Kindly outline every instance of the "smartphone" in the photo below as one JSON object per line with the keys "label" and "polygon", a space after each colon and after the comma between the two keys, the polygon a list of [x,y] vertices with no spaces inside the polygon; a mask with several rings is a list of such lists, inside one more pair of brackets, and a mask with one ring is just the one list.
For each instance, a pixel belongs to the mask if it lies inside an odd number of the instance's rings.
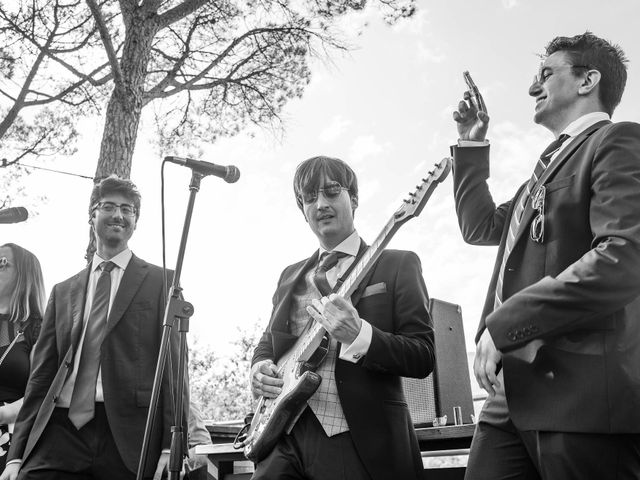
{"label": "smartphone", "polygon": [[480,92],[478,88],[472,79],[469,71],[464,71],[463,76],[468,88],[470,95],[470,99],[473,104],[477,109],[488,113],[484,101]]}

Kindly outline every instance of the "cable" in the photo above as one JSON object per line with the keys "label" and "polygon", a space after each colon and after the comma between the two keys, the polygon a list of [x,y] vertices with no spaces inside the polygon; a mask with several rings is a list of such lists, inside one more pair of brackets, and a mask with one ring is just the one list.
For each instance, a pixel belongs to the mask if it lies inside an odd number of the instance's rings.
{"label": "cable", "polygon": [[17,162],[18,163],[7,164],[6,159],[3,159],[0,168],[5,168],[12,165],[25,167],[43,170],[66,175],[74,176],[86,179],[94,180],[94,177],[67,172],[37,166],[29,165],[23,163]]}

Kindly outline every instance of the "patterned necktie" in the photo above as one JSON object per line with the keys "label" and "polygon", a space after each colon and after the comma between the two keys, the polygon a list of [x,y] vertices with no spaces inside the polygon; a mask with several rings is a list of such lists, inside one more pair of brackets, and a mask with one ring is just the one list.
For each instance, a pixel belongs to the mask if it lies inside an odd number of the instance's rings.
{"label": "patterned necktie", "polygon": [[114,263],[109,261],[101,264],[102,271],[97,283],[90,314],[88,318],[79,364],[69,408],[68,417],[78,430],[94,417],[96,384],[100,363],[101,346],[106,328],[111,286],[110,272],[115,267]]}
{"label": "patterned necktie", "polygon": [[515,239],[526,204],[533,188],[547,167],[554,154],[560,149],[562,145],[570,136],[566,134],[562,134],[547,147],[541,155],[535,167],[533,174],[521,195],[514,209],[511,217],[500,270],[496,285],[494,303],[494,310],[498,308],[502,303],[502,294],[505,266],[510,253],[514,245]]}
{"label": "patterned necktie", "polygon": [[330,294],[332,289],[327,280],[327,271],[336,266],[340,258],[343,258],[349,254],[342,252],[324,252],[322,255],[315,273],[313,277],[313,282],[320,292],[322,296],[326,296]]}

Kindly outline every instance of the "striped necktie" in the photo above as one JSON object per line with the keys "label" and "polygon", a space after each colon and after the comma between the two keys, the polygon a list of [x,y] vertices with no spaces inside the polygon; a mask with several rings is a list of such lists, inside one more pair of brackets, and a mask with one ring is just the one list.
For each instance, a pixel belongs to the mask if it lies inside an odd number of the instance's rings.
{"label": "striped necktie", "polygon": [[322,296],[328,296],[331,292],[331,287],[328,282],[327,277],[327,271],[336,266],[339,260],[349,254],[342,252],[324,252],[321,257],[317,268],[313,278],[313,282],[320,292]]}
{"label": "striped necktie", "polygon": [[86,330],[81,352],[81,355],[69,408],[68,417],[78,430],[94,417],[96,384],[100,363],[101,346],[104,336],[109,305],[111,286],[110,272],[115,267],[114,263],[109,261],[101,264],[102,271],[97,283],[90,313],[87,322]]}
{"label": "striped necktie", "polygon": [[511,217],[499,274],[496,285],[494,303],[494,310],[498,308],[503,302],[502,293],[503,288],[504,272],[507,260],[512,250],[525,207],[533,188],[536,184],[550,162],[554,154],[560,149],[562,145],[570,136],[566,134],[562,134],[547,147],[541,155],[536,165],[532,175],[524,190],[516,201],[518,202],[513,210]]}

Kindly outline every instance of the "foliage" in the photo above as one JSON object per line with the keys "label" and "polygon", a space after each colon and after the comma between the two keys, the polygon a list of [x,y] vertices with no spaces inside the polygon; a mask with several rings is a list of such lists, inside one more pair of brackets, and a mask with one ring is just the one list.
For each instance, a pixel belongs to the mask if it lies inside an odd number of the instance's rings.
{"label": "foliage", "polygon": [[[143,108],[151,104],[161,150],[194,149],[203,142],[212,142],[222,135],[235,135],[248,124],[281,129],[280,112],[287,101],[301,96],[310,78],[309,59],[313,56],[325,56],[332,51],[348,48],[337,27],[337,19],[351,12],[364,10],[368,0],[147,0],[20,0],[12,7],[0,2],[0,98],[5,103],[6,115],[0,121],[0,140],[23,110],[51,104],[65,112],[73,111],[76,119],[89,112],[104,111],[105,123],[96,177],[111,173],[128,176]],[[416,0],[374,0],[388,23],[413,15]]]}
{"label": "foliage", "polygon": [[250,391],[249,380],[250,363],[253,350],[259,339],[261,332],[256,324],[250,329],[238,329],[238,337],[232,343],[234,347],[231,356],[223,356],[216,353],[210,345],[196,341],[191,345],[189,367],[191,400],[199,406],[205,419],[217,421],[242,419],[252,411],[253,399]]}

